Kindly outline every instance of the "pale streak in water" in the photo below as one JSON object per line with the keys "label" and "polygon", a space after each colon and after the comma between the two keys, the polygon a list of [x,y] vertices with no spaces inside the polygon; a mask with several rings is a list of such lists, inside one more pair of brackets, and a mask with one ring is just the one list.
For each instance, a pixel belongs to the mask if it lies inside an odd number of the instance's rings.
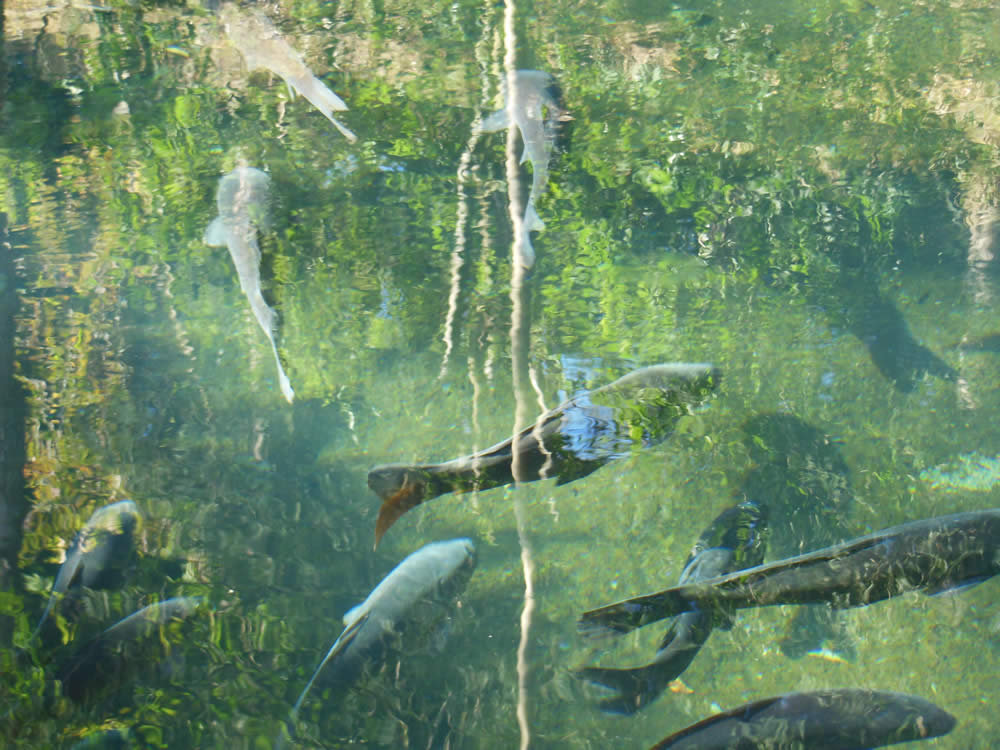
{"label": "pale streak in water", "polygon": [[[506,152],[506,171],[509,201],[509,211],[513,229],[511,296],[512,305],[511,322],[511,352],[516,411],[512,435],[514,439],[523,431],[530,417],[525,386],[529,380],[527,359],[530,327],[526,317],[524,293],[525,260],[528,256],[524,245],[530,241],[524,229],[521,210],[519,162],[516,152],[517,128],[511,127],[507,129]],[[531,743],[527,712],[527,680],[528,674],[527,649],[535,600],[533,581],[534,569],[532,550],[526,532],[525,512],[520,494],[516,489],[522,480],[523,474],[519,452],[512,452],[512,472],[515,482],[514,505],[523,572],[525,581],[524,604],[520,619],[521,631],[517,654],[518,695],[517,710],[521,750],[528,750]],[[504,0],[504,67],[509,95],[506,103],[509,121],[514,123],[514,106],[518,101],[516,67],[515,0]]]}

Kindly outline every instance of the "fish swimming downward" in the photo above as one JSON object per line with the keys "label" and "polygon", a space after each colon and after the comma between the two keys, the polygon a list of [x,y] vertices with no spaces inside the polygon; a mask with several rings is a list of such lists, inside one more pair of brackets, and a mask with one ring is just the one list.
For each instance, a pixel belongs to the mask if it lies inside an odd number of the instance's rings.
{"label": "fish swimming downward", "polygon": [[96,588],[102,585],[102,581],[115,570],[123,566],[134,551],[134,533],[141,520],[137,507],[132,500],[123,500],[102,507],[96,510],[77,534],[56,576],[50,596],[42,616],[32,635],[32,640],[38,634],[57,600],[77,581],[85,587]]}
{"label": "fish swimming downward", "polygon": [[477,453],[438,464],[390,464],[373,467],[368,474],[368,485],[383,501],[375,524],[376,545],[388,529],[408,510],[444,493],[491,489],[514,482],[512,463],[515,452],[519,458],[523,482],[555,477],[560,485],[585,476],[614,459],[633,454],[636,448],[659,442],[670,435],[677,421],[708,397],[721,380],[721,372],[710,364],[672,363],[641,368],[595,390],[582,393],[541,415],[536,423],[516,436]]}
{"label": "fish swimming downward", "polygon": [[301,56],[281,36],[270,21],[259,11],[241,11],[235,3],[226,3],[220,12],[220,17],[229,38],[242,55],[248,70],[266,69],[280,76],[285,82],[293,99],[296,92],[300,93],[314,106],[351,142],[357,141],[357,136],[338,121],[333,115],[333,111],[346,111],[348,108],[344,101],[320,81],[305,64]]}
{"label": "fish swimming downward", "polygon": [[[645,666],[621,669],[589,667],[578,670],[575,676],[618,691],[617,695],[601,700],[598,707],[610,713],[633,714],[653,702],[671,682],[687,668],[708,639],[714,627],[729,629],[732,624],[731,618],[711,611],[695,611],[682,614],[674,620],[664,637],[653,661]],[[761,564],[766,546],[766,514],[762,507],[750,500],[724,510],[702,534],[694,546],[679,579],[680,584],[692,583]]]}
{"label": "fish swimming downward", "polygon": [[938,517],[907,523],[810,553],[699,582],[685,584],[653,594],[633,598],[583,613],[579,622],[581,633],[594,635],[609,631],[624,633],[669,616],[685,612],[706,611],[725,613],[740,608],[793,604],[828,604],[836,608],[865,606],[915,589],[931,595],[970,587],[1000,573],[1000,508]]}
{"label": "fish swimming downward", "polygon": [[336,693],[343,693],[368,671],[376,672],[390,652],[411,648],[431,631],[449,612],[470,578],[476,566],[476,549],[471,539],[460,538],[426,545],[407,557],[383,579],[363,602],[349,611],[344,618],[345,629],[327,652],[291,710],[288,723],[292,735],[281,734],[275,744],[276,750],[283,747],[293,734],[298,713],[313,684],[322,673],[324,682]]}
{"label": "fish swimming downward", "polygon": [[934,704],[918,696],[879,690],[848,688],[809,692],[792,693],[755,701],[707,718],[657,743],[651,750],[861,750],[944,735],[951,731],[956,722],[954,717]]}
{"label": "fish swimming downward", "polygon": [[140,667],[149,666],[147,660],[122,652],[124,644],[144,642],[158,648],[168,647],[172,642],[164,629],[187,619],[200,608],[204,601],[202,597],[177,597],[164,600],[142,608],[109,627],[85,645],[67,662],[59,667],[56,675],[62,684],[63,694],[78,702],[83,702],[110,690],[120,688]]}
{"label": "fish swimming downward", "polygon": [[536,203],[547,184],[549,173],[549,164],[554,150],[559,122],[570,118],[560,103],[559,89],[551,75],[543,71],[531,70],[518,70],[515,74],[515,91],[512,103],[506,79],[502,83],[504,107],[488,116],[480,123],[477,132],[493,132],[507,129],[511,124],[510,108],[513,110],[513,124],[517,127],[523,141],[523,150],[520,162],[530,161],[532,166],[532,183],[523,218],[524,246],[523,264],[530,269],[535,259],[528,232],[544,230],[545,226],[537,212]]}
{"label": "fish swimming downward", "polygon": [[268,208],[270,178],[266,173],[251,167],[239,167],[220,178],[217,191],[218,216],[206,227],[203,241],[210,246],[227,246],[235,266],[242,290],[246,296],[256,319],[268,337],[276,364],[280,390],[289,404],[294,400],[294,393],[280,360],[274,338],[276,312],[266,304],[261,292],[260,266],[261,254],[257,239],[257,227],[267,229],[269,225]]}

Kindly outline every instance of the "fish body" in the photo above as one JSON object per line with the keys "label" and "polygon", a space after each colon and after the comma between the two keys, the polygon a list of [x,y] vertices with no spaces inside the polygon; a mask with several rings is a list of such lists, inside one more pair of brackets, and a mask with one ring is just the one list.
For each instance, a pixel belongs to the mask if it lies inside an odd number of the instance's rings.
{"label": "fish body", "polygon": [[[610,713],[632,714],[653,702],[669,684],[688,667],[709,637],[714,627],[726,628],[732,624],[723,614],[710,611],[691,611],[676,617],[664,637],[653,661],[647,665],[625,669],[590,667],[577,671],[579,677],[618,691],[617,695],[602,700],[599,706]],[[750,500],[724,510],[703,533],[694,546],[679,579],[680,584],[692,583],[757,565],[763,561],[766,545],[766,514],[762,507]]]}
{"label": "fish body", "polygon": [[106,629],[77,652],[70,661],[60,667],[57,676],[62,684],[64,694],[77,701],[82,701],[96,693],[124,683],[141,660],[117,652],[117,647],[124,643],[146,640],[172,623],[185,620],[199,608],[203,601],[203,597],[177,597],[164,600],[140,609]]}
{"label": "fish body", "polygon": [[886,691],[849,688],[787,694],[753,702],[703,720],[657,743],[651,750],[861,750],[940,736],[949,733],[956,723],[954,717],[934,704],[918,696]]}
{"label": "fish body", "polygon": [[835,608],[865,606],[914,589],[931,595],[968,587],[1000,573],[1000,509],[948,515],[907,523],[820,550],[697,583],[688,583],[654,594],[634,598],[584,613],[578,625],[583,633],[607,631],[627,632],[662,618],[690,611],[728,612],[740,608],[792,604],[829,604]]}
{"label": "fish body", "polygon": [[376,544],[392,524],[409,509],[445,493],[489,489],[513,483],[513,455],[518,454],[522,482],[555,477],[558,485],[586,476],[613,459],[629,455],[637,448],[667,438],[679,418],[688,413],[717,387],[722,375],[712,364],[673,363],[640,368],[603,387],[580,394],[540,416],[536,424],[516,436],[477,453],[438,464],[401,465],[393,464],[376,466],[368,473],[368,485],[383,501],[376,524]]}
{"label": "fish body", "polygon": [[313,684],[322,673],[323,682],[336,692],[346,691],[367,671],[376,670],[389,652],[410,647],[446,616],[471,576],[476,566],[476,551],[473,542],[465,537],[426,545],[407,557],[383,579],[362,603],[348,612],[344,618],[345,629],[326,654],[297,700],[290,714],[290,726],[294,727],[296,717]]}
{"label": "fish body", "polygon": [[124,564],[134,551],[134,533],[141,520],[137,506],[130,500],[124,500],[101,507],[95,511],[75,537],[57,574],[49,600],[33,635],[38,633],[47,619],[55,603],[75,581],[88,588],[98,588],[109,573]]}
{"label": "fish body", "polygon": [[227,246],[237,272],[241,288],[247,298],[256,319],[268,338],[276,364],[280,390],[290,404],[294,398],[294,393],[280,360],[274,338],[276,314],[267,304],[262,295],[260,273],[261,254],[257,239],[257,228],[269,228],[268,206],[270,178],[266,173],[251,167],[238,167],[220,179],[217,191],[219,216],[210,223],[204,234],[204,242],[211,246]]}
{"label": "fish body", "polygon": [[536,203],[548,184],[549,165],[555,145],[558,123],[567,117],[559,100],[558,88],[552,76],[546,72],[534,70],[518,70],[515,74],[513,102],[505,79],[502,85],[504,107],[485,118],[478,127],[478,132],[493,132],[507,129],[511,124],[511,112],[523,143],[521,162],[530,161],[532,168],[532,183],[523,219],[523,230],[525,234],[525,254],[522,260],[527,268],[535,262],[528,232],[544,230],[544,224],[536,211]]}
{"label": "fish body", "polygon": [[280,76],[285,82],[293,96],[296,92],[302,95],[315,107],[350,141],[357,141],[356,135],[340,123],[333,115],[333,111],[346,111],[348,108],[344,101],[320,81],[305,64],[300,54],[286,42],[268,19],[260,11],[242,12],[234,3],[227,3],[221,11],[220,16],[229,39],[242,55],[248,70],[265,69]]}

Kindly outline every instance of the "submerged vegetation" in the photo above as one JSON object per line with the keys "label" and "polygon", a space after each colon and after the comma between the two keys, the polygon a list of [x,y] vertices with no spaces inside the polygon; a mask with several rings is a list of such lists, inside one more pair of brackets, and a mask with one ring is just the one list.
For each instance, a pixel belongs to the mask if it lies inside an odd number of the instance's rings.
{"label": "submerged vegetation", "polygon": [[[730,634],[717,633],[686,672],[683,685],[631,719],[601,715],[572,673],[594,655],[573,633],[580,610],[672,586],[695,540],[714,516],[749,493],[766,506],[783,558],[919,518],[997,506],[997,482],[942,484],[975,457],[997,456],[997,267],[1000,14],[978,0],[787,3],[706,2],[694,5],[556,0],[516,7],[517,68],[548,72],[561,90],[559,130],[533,207],[545,221],[523,289],[535,414],[647,364],[712,361],[726,376],[707,406],[680,417],[670,441],[627,456],[574,483],[539,482],[423,504],[373,552],[370,538],[380,501],[365,485],[375,464],[443,461],[484,450],[514,425],[510,218],[503,137],[481,137],[474,126],[503,104],[503,8],[491,2],[289,2],[255,8],[345,109],[336,116],[354,143],[268,66],[251,70],[210,3],[109,0],[97,4],[5,2],[0,78],[0,436],[0,674],[0,747],[65,747],[100,731],[148,747],[267,748],[349,610],[404,557],[431,540],[474,536],[480,560],[450,624],[445,658],[423,643],[331,705],[316,690],[297,718],[300,747],[517,747],[516,655],[524,586],[510,493],[522,498],[537,565],[526,696],[534,747],[643,747],[717,710],[776,694],[851,685],[923,695],[959,721],[938,747],[993,748],[1000,733],[988,714],[1000,645],[990,582],[954,597],[905,598],[805,624],[807,646],[788,654],[774,642],[794,615],[780,608],[740,613]],[[82,706],[54,682],[60,662],[130,613],[175,597],[204,597],[204,609],[128,684]],[[274,310],[278,369],[224,248],[205,245],[220,177],[244,166],[268,175],[270,228],[259,235],[264,306]],[[128,496],[143,518],[123,584],[109,591],[83,590],[70,607],[52,607],[41,644],[31,641],[71,542],[96,509]],[[630,637],[601,663],[638,664],[656,650],[654,642]],[[535,164],[519,167],[522,210]],[[282,364],[295,388],[294,404],[281,397]]]}

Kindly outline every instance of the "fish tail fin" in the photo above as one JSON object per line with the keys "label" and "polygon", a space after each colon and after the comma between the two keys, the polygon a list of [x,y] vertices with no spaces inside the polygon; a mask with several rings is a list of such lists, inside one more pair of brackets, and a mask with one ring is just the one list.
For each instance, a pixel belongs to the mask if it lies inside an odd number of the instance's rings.
{"label": "fish tail fin", "polygon": [[375,539],[376,547],[384,534],[401,516],[433,495],[429,493],[430,475],[419,467],[396,465],[375,467],[368,474],[368,485],[383,501],[376,520]]}
{"label": "fish tail fin", "polygon": [[676,675],[669,677],[661,671],[659,663],[644,666],[624,669],[593,667],[583,668],[575,671],[575,676],[588,682],[616,691],[617,694],[601,699],[597,704],[600,709],[607,713],[623,715],[632,715],[651,703],[657,698]]}
{"label": "fish tail fin", "polygon": [[357,136],[338,121],[333,115],[333,111],[346,111],[348,108],[345,102],[327,87],[324,83],[314,76],[304,76],[289,82],[290,88],[294,88],[325,116],[349,141],[353,142],[357,141]]}
{"label": "fish tail fin", "polygon": [[653,594],[638,597],[609,605],[583,613],[578,622],[578,630],[584,637],[597,637],[613,633],[626,633],[655,621],[702,608],[702,602],[692,598],[691,593],[698,593],[696,587],[680,586]]}

